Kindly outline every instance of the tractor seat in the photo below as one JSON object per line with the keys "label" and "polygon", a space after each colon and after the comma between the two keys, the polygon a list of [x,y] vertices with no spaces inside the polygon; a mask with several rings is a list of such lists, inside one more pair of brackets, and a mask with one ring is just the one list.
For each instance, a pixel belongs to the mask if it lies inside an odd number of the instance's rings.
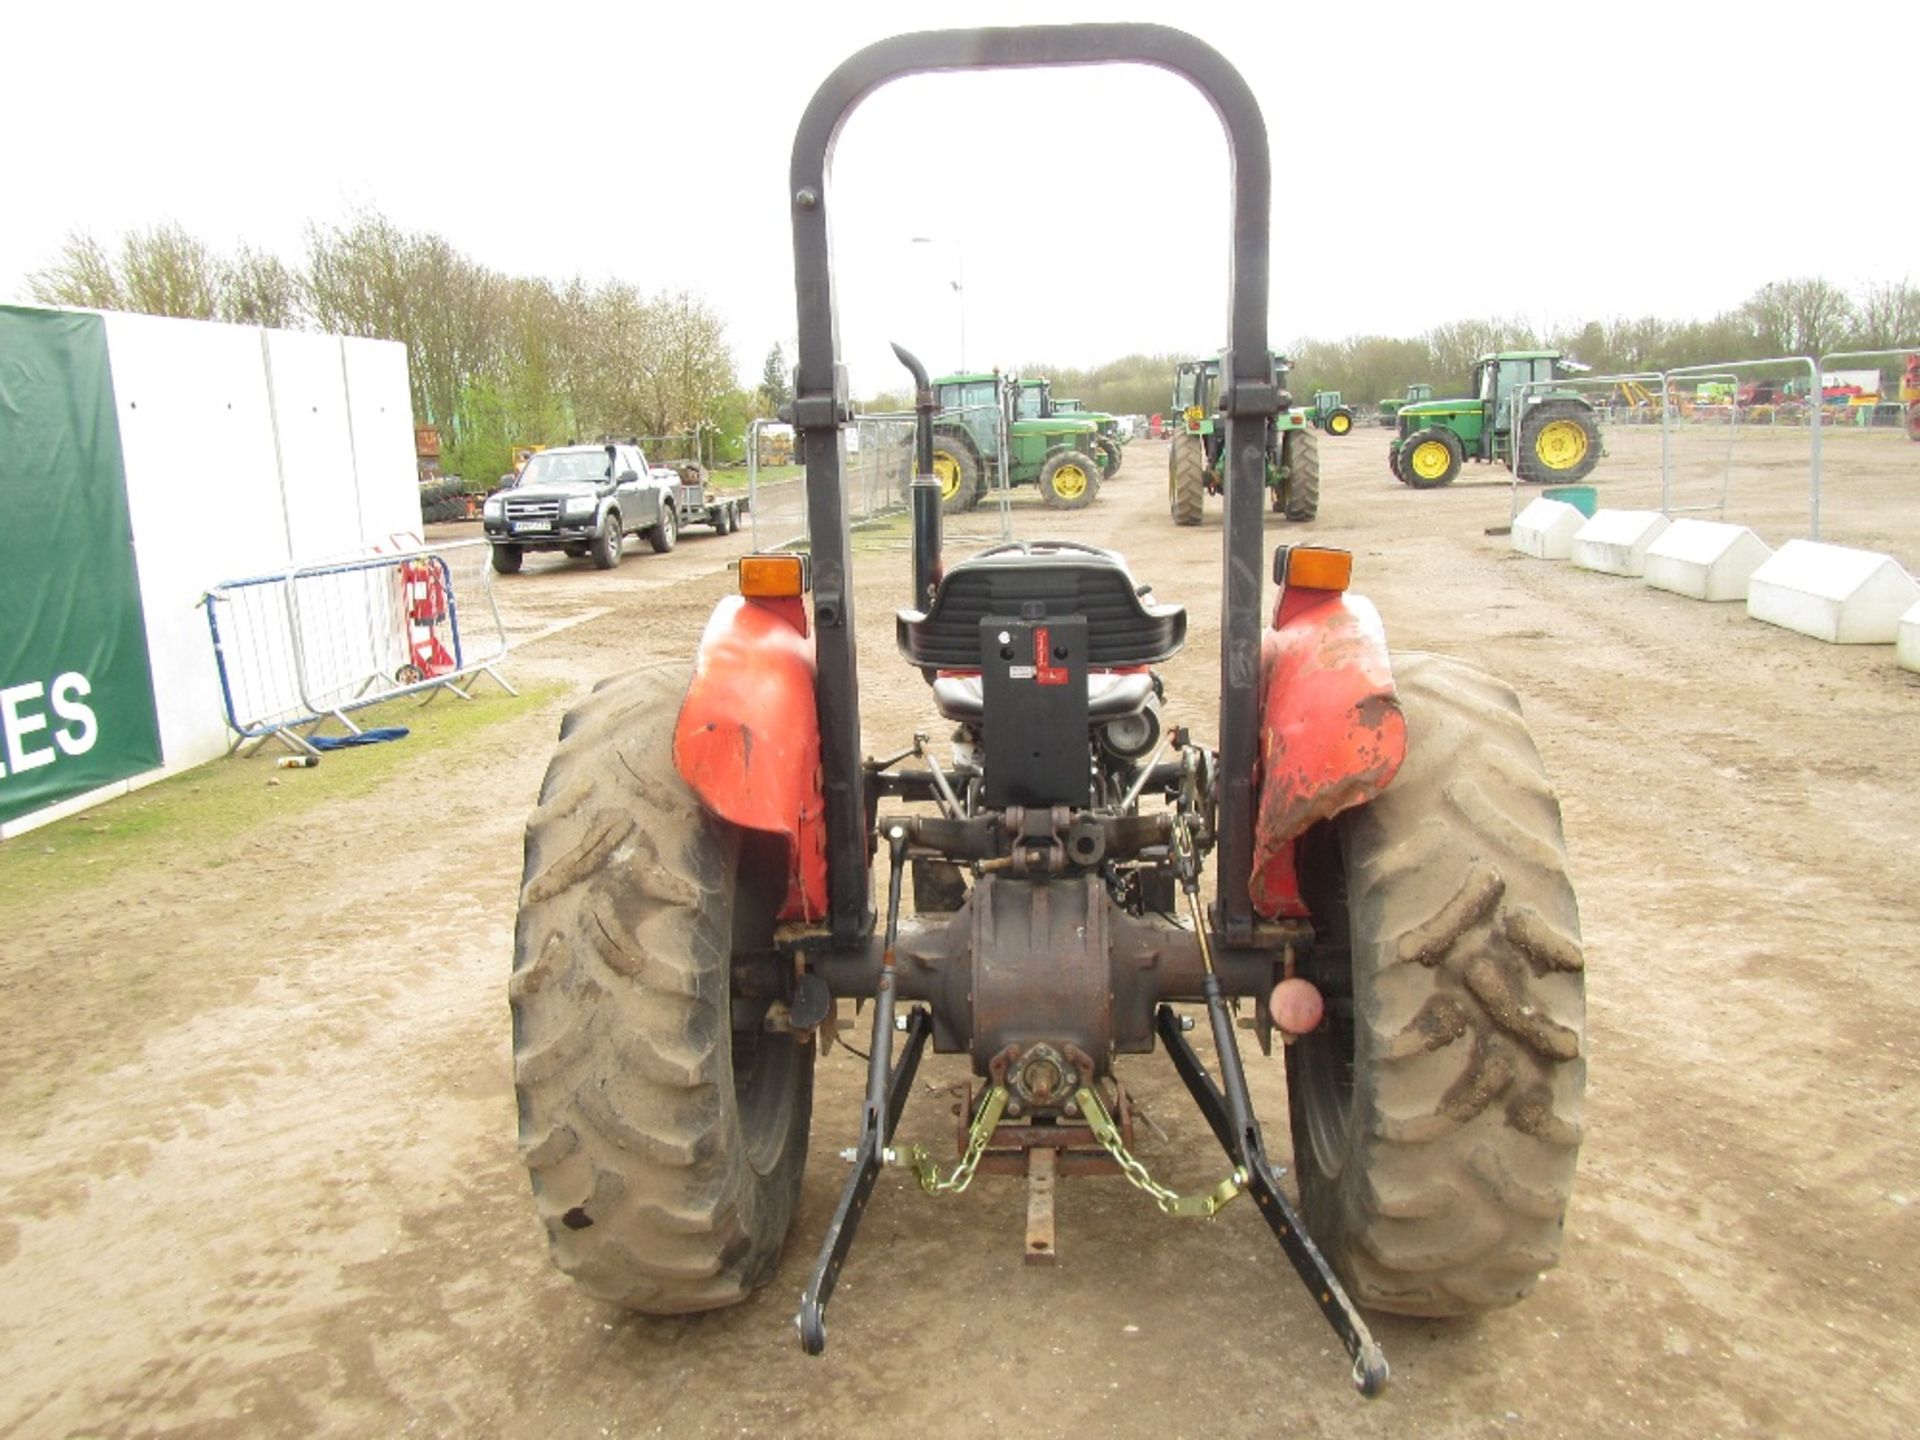
{"label": "tractor seat", "polygon": [[989,616],[1024,621],[1080,616],[1088,623],[1088,666],[1095,670],[1151,665],[1173,657],[1185,645],[1186,615],[1183,606],[1151,603],[1117,552],[1066,542],[1017,542],[988,549],[957,564],[943,576],[928,612],[903,609],[896,613],[897,644],[907,660],[923,670],[930,682],[938,670],[977,670],[981,665],[980,622]]}

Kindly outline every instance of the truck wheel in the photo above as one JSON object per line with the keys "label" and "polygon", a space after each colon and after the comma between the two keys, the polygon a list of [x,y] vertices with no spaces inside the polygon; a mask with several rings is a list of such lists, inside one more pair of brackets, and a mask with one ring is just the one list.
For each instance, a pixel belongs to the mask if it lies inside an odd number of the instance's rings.
{"label": "truck wheel", "polygon": [[1049,508],[1076,509],[1087,507],[1098,493],[1099,471],[1097,463],[1083,451],[1061,448],[1050,453],[1043,464],[1036,481],[1043,501]]}
{"label": "truck wheel", "polygon": [[737,526],[732,506],[723,504],[716,507],[713,513],[715,517],[714,528],[716,533],[723,536],[733,533]]}
{"label": "truck wheel", "polygon": [[1458,439],[1449,430],[1430,428],[1414,433],[1404,442],[1399,453],[1400,475],[1404,482],[1417,489],[1436,488],[1451,484],[1460,472],[1465,455]]}
{"label": "truck wheel", "polygon": [[1335,436],[1343,436],[1351,432],[1354,423],[1352,411],[1344,406],[1334,409],[1327,418],[1326,428],[1329,433]]}
{"label": "truck wheel", "polygon": [[1200,524],[1204,513],[1206,463],[1203,440],[1181,429],[1174,434],[1169,454],[1169,495],[1172,517],[1176,525],[1193,526]]}
{"label": "truck wheel", "polygon": [[1320,492],[1320,464],[1318,456],[1317,436],[1303,428],[1284,432],[1281,444],[1282,463],[1288,470],[1284,507],[1285,518],[1291,522],[1310,522],[1316,518]]}
{"label": "truck wheel", "polygon": [[1583,957],[1558,805],[1510,688],[1468,665],[1445,657],[1410,654],[1392,660],[1409,736],[1406,760],[1383,795],[1309,831],[1300,843],[1300,879],[1320,937],[1298,971],[1322,988],[1327,1022],[1287,1048],[1288,1104],[1305,1221],[1356,1300],[1374,1309],[1419,1316],[1457,1315],[1513,1303],[1556,1263],[1581,1134],[1585,1071]]}
{"label": "truck wheel", "polygon": [[1121,447],[1117,441],[1105,435],[1096,436],[1095,443],[1103,481],[1112,480],[1117,474],[1123,459]]}
{"label": "truck wheel", "polygon": [[510,987],[519,1147],[555,1264],[599,1298],[649,1313],[679,1313],[728,1306],[772,1275],[794,1211],[808,1144],[814,1062],[813,1042],[763,1028],[767,1007],[731,997],[731,956],[769,948],[786,875],[783,856],[711,816],[682,781],[672,758],[674,726],[690,675],[681,663],[638,671],[602,687],[567,716],[526,833],[526,855]]}
{"label": "truck wheel", "polygon": [[623,540],[622,521],[618,512],[609,510],[604,517],[591,543],[590,554],[594,567],[601,570],[609,570],[618,566],[623,554]]}
{"label": "truck wheel", "polygon": [[980,497],[980,467],[978,459],[970,447],[950,434],[937,433],[933,438],[933,473],[941,486],[941,508],[943,513],[957,513],[974,509]]}
{"label": "truck wheel", "polygon": [[1520,478],[1527,483],[1565,483],[1584,479],[1596,466],[1601,454],[1599,430],[1589,409],[1571,401],[1547,401],[1528,413],[1521,428],[1518,466]]}
{"label": "truck wheel", "polygon": [[501,575],[510,575],[519,573],[523,566],[524,553],[519,547],[507,545],[493,545],[491,553],[491,563],[494,570]]}
{"label": "truck wheel", "polygon": [[674,501],[665,497],[661,503],[660,515],[657,523],[646,531],[650,546],[655,553],[668,553],[674,548],[678,534],[677,510]]}

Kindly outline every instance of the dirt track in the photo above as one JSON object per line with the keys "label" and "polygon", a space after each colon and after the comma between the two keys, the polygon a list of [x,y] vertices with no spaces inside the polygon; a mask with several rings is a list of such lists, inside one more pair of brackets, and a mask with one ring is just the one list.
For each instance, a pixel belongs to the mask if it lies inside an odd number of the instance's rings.
{"label": "dirt track", "polygon": [[[823,1361],[801,1357],[787,1321],[839,1186],[861,1071],[838,1047],[824,1060],[803,1206],[780,1277],[748,1306],[702,1319],[634,1320],[589,1301],[548,1266],[514,1149],[505,994],[522,823],[547,759],[560,701],[363,800],[322,806],[291,832],[243,836],[228,854],[181,856],[162,871],[119,871],[0,920],[0,1281],[0,1434],[769,1434],[1905,1435],[1920,1432],[1920,1163],[1915,936],[1920,933],[1920,679],[1895,668],[1889,648],[1834,649],[1631,583],[1517,559],[1484,531],[1507,517],[1505,486],[1413,494],[1386,478],[1379,430],[1326,443],[1321,539],[1351,547],[1397,647],[1458,652],[1515,683],[1562,796],[1586,930],[1590,1006],[1588,1130],[1563,1263],[1522,1306],[1464,1326],[1380,1319],[1394,1388],[1370,1407],[1351,1395],[1333,1342],[1250,1208],[1176,1225],[1115,1180],[1063,1188],[1058,1267],[1022,1267],[1018,1183],[984,1178],[965,1198],[933,1202],[886,1176],[833,1306],[833,1348]],[[743,541],[688,537],[671,557],[632,555],[615,575],[541,558],[501,589],[519,634],[603,610],[518,652],[509,673],[581,686],[638,660],[688,653]],[[1217,650],[1218,508],[1196,532],[1166,522],[1163,447],[1142,441],[1094,508],[1049,529],[1119,547],[1193,618],[1192,645],[1165,670],[1182,718],[1209,735]],[[890,606],[906,591],[903,554],[864,553],[861,624],[871,749],[927,721],[924,686],[891,659]],[[1863,435],[1846,527],[1920,563],[1920,445]],[[1146,1138],[1144,1158],[1180,1183],[1216,1178],[1221,1160],[1162,1059],[1127,1070],[1168,1139]],[[1755,467],[1737,490],[1784,540],[1805,491],[1789,467]],[[1255,1101],[1285,1152],[1282,1067],[1254,1058]],[[946,1139],[946,1099],[926,1096],[906,1117],[907,1139]],[[961,1074],[945,1057],[922,1072],[937,1085]]]}

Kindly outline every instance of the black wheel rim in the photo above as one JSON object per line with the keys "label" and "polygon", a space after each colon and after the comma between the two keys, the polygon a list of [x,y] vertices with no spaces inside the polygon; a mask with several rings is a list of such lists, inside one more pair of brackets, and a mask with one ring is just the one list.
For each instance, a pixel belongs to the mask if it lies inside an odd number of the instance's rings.
{"label": "black wheel rim", "polygon": [[1295,1075],[1299,1081],[1300,1101],[1317,1168],[1327,1176],[1340,1174],[1350,1151],[1356,1053],[1355,1003],[1350,918],[1342,847],[1331,825],[1322,823],[1307,834],[1299,848],[1304,897],[1314,917],[1317,941],[1297,970],[1320,989],[1326,1007],[1324,1023],[1312,1033],[1295,1041]]}
{"label": "black wheel rim", "polygon": [[790,1035],[772,1035],[757,1026],[732,1031],[732,1069],[737,1111],[748,1162],[757,1174],[769,1174],[778,1164],[788,1136],[795,1095],[793,1072],[799,1058],[797,1041]]}

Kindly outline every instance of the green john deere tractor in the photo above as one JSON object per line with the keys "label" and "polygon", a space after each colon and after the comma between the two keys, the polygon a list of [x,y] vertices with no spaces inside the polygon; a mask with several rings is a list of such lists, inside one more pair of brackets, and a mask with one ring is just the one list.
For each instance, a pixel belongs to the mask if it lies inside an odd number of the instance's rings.
{"label": "green john deere tractor", "polygon": [[1001,435],[1004,428],[1007,442],[1006,485],[1034,484],[1048,507],[1066,509],[1084,508],[1097,495],[1103,467],[1096,458],[1098,427],[1090,417],[1071,416],[1019,418],[1014,409],[1019,386],[997,372],[950,375],[933,381],[940,413],[933,432],[933,472],[941,485],[943,511],[970,511],[996,482],[1002,460]]}
{"label": "green john deere tractor", "polygon": [[1415,383],[1408,386],[1403,397],[1383,397],[1378,403],[1378,423],[1384,428],[1393,428],[1398,412],[1406,405],[1432,400],[1432,385],[1425,383]]}
{"label": "green john deere tractor", "polygon": [[1313,425],[1331,435],[1343,436],[1351,432],[1354,425],[1353,411],[1343,403],[1341,393],[1337,391],[1315,391],[1312,403],[1306,410],[1307,418]]}
{"label": "green john deere tractor", "polygon": [[[1174,523],[1188,527],[1201,523],[1205,496],[1223,494],[1225,429],[1214,410],[1221,370],[1218,358],[1183,362],[1176,366],[1169,464],[1169,500]],[[1266,479],[1272,510],[1290,521],[1305,522],[1316,518],[1319,494],[1318,444],[1305,410],[1292,407],[1285,389],[1289,361],[1276,353],[1271,356],[1274,383],[1281,389],[1281,408],[1266,436]]]}
{"label": "green john deere tractor", "polygon": [[1604,453],[1596,413],[1588,401],[1572,390],[1528,389],[1515,417],[1516,390],[1585,372],[1587,368],[1554,351],[1514,351],[1482,356],[1474,365],[1467,398],[1432,400],[1401,405],[1397,418],[1398,434],[1389,447],[1389,469],[1398,480],[1415,488],[1435,488],[1453,483],[1465,460],[1505,463],[1527,483],[1574,482],[1589,475]]}
{"label": "green john deere tractor", "polygon": [[1086,411],[1080,400],[1056,400],[1052,395],[1050,379],[1022,377],[1013,382],[1017,386],[1014,417],[1019,422],[1041,419],[1067,418],[1092,422],[1097,427],[1091,452],[1100,467],[1102,480],[1111,479],[1118,470],[1122,457],[1117,418],[1107,413]]}

